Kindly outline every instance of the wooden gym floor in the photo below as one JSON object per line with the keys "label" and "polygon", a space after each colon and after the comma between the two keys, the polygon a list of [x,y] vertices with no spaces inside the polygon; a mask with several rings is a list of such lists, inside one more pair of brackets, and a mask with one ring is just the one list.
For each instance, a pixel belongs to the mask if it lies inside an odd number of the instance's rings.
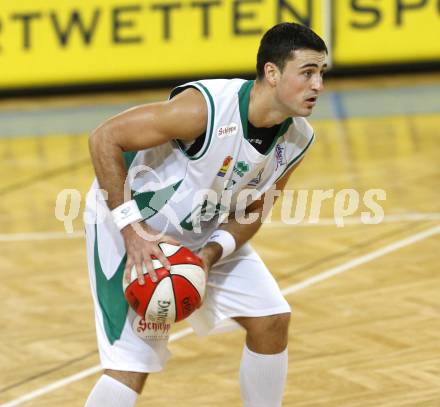
{"label": "wooden gym floor", "polygon": [[[317,142],[287,186],[296,190],[357,190],[361,198],[359,208],[345,220],[345,227],[336,227],[333,218],[334,198],[323,203],[318,223],[303,222],[297,225],[281,223],[280,204],[274,211],[271,223],[265,225],[252,242],[277,279],[294,311],[291,328],[289,371],[284,406],[367,407],[440,407],[440,277],[439,273],[440,225],[439,161],[440,151],[440,75],[424,75],[407,77],[331,82],[318,110],[311,120],[317,135]],[[165,92],[122,94],[0,102],[0,304],[0,407],[67,407],[82,406],[98,375],[98,360],[81,222],[79,218],[73,222],[74,232],[67,235],[54,210],[57,194],[64,189],[77,189],[82,196],[81,207],[93,176],[87,150],[87,132],[104,117],[127,106],[164,97]],[[199,340],[183,323],[175,326],[170,348],[174,355],[163,373],[151,375],[138,406],[239,406],[238,369],[243,340],[242,330]],[[368,210],[361,200],[366,190],[375,188],[385,190],[386,200],[379,202],[385,213],[384,221],[375,225],[361,224],[361,212]]]}

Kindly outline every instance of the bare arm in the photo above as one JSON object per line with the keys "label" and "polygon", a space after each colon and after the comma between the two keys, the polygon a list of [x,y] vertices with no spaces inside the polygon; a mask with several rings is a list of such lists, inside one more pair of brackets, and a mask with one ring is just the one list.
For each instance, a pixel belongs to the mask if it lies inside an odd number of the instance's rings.
{"label": "bare arm", "polygon": [[[264,217],[272,206],[268,207],[264,204],[266,195],[265,193],[260,199],[252,203],[246,208],[245,215],[246,216],[252,213],[259,215],[254,222],[247,224],[240,223],[240,219],[236,219],[235,214],[231,214],[228,220],[228,223],[221,225],[220,229],[226,230],[233,235],[236,243],[236,250],[253,237],[260,228],[264,219]],[[222,248],[218,243],[211,242],[201,249],[199,254],[209,269],[219,260],[222,254]],[[300,161],[281,178],[275,185],[276,190],[283,191],[290,176],[299,165],[301,161]],[[276,195],[272,203],[276,202]]]}
{"label": "bare arm", "polygon": [[[89,145],[93,164],[100,187],[108,193],[108,205],[111,210],[124,203],[124,185],[127,174],[123,158],[123,152],[140,150],[160,145],[174,139],[193,140],[205,132],[207,121],[207,107],[204,99],[200,92],[192,88],[185,90],[170,101],[139,106],[126,111],[111,118],[98,127],[91,135]],[[158,234],[142,222],[128,225],[121,230],[127,254],[127,259],[124,273],[126,281],[129,282],[132,267],[135,266],[140,284],[144,284],[143,263],[154,282],[158,279],[152,264],[151,255],[156,256],[163,266],[169,268],[171,264],[159,248],[158,243],[163,242],[178,244],[173,238],[166,236],[145,240],[138,231],[146,232],[150,237]]]}
{"label": "bare arm", "polygon": [[192,140],[201,135],[206,130],[207,116],[207,109],[205,101],[200,92],[191,88],[184,91],[169,101],[138,106],[121,113],[104,122],[93,132],[89,140],[89,146],[95,171],[100,187],[108,192],[108,205],[111,210],[124,202],[123,187],[127,174],[123,158],[123,152],[141,150],[163,144],[173,139]]}

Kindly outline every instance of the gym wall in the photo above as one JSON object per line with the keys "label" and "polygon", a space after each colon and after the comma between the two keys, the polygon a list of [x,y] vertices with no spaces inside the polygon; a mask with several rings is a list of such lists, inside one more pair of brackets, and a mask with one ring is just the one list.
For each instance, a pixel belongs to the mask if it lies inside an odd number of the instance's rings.
{"label": "gym wall", "polygon": [[281,21],[295,21],[310,26],[327,40],[330,50],[329,58],[334,71],[353,68],[440,62],[440,1],[436,0],[148,0],[141,1],[135,0],[22,0],[18,1],[0,0],[0,90],[107,84],[135,81],[150,81],[205,76],[251,74],[255,71],[255,56],[262,33],[273,25]]}

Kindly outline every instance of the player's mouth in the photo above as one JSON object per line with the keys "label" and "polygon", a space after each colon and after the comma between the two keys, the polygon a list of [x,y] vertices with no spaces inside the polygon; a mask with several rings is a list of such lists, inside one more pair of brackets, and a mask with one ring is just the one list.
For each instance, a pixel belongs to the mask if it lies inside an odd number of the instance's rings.
{"label": "player's mouth", "polygon": [[310,97],[305,100],[306,104],[308,104],[310,106],[315,106],[317,102],[318,99],[317,96],[313,96],[315,97]]}

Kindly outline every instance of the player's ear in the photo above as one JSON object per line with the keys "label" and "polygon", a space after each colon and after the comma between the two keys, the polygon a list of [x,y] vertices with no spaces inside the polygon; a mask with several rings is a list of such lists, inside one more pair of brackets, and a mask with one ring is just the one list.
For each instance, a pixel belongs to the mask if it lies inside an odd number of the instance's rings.
{"label": "player's ear", "polygon": [[271,86],[276,86],[277,83],[279,79],[280,73],[280,72],[278,68],[275,64],[271,62],[267,62],[264,67],[265,75],[265,77],[268,82]]}

